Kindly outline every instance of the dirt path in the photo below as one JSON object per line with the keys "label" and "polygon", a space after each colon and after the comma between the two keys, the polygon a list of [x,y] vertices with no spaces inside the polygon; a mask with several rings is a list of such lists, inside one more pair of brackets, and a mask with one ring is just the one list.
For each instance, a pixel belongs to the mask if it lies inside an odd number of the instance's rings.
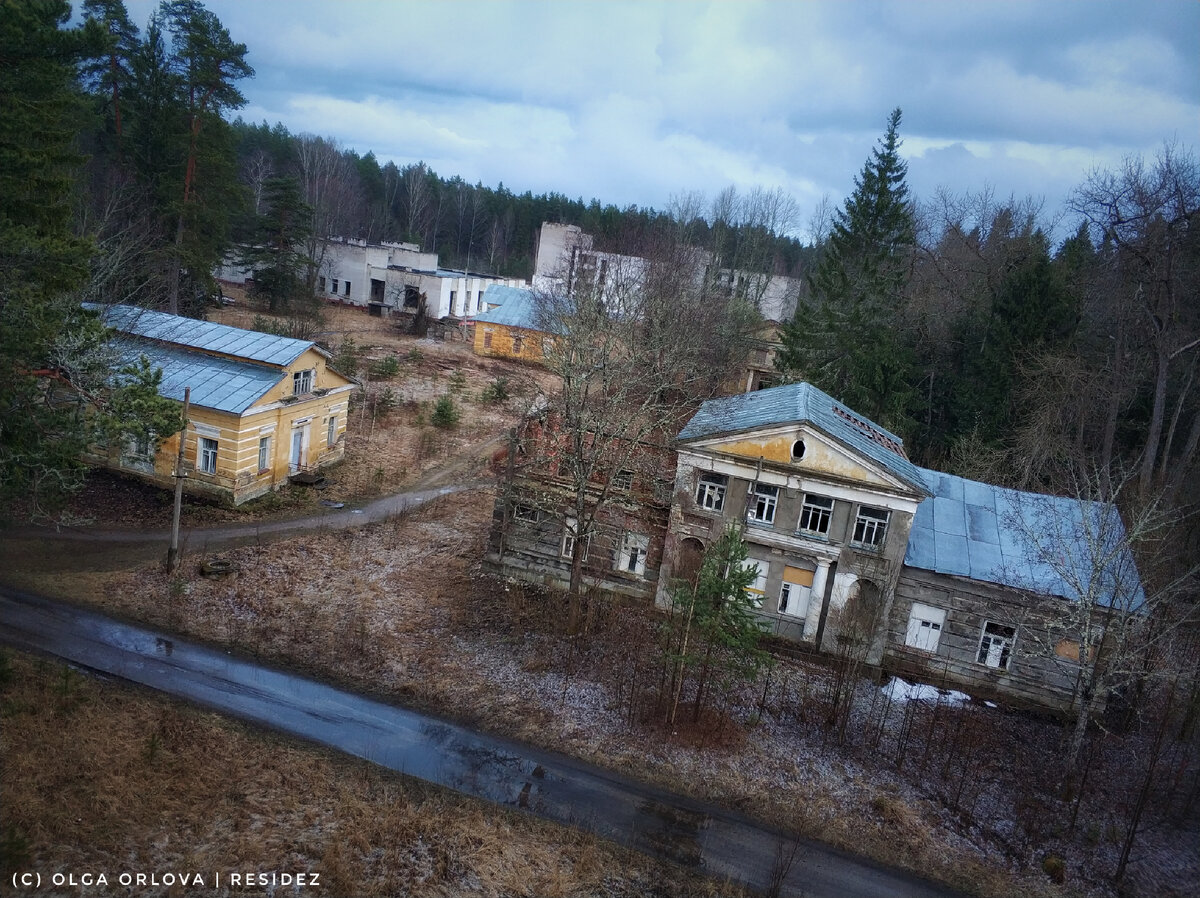
{"label": "dirt path", "polygon": [[[266,543],[305,531],[346,529],[387,520],[444,495],[484,485],[489,479],[481,476],[481,469],[508,437],[500,434],[474,444],[451,461],[420,476],[407,490],[348,507],[332,507],[320,514],[278,520],[186,528],[181,531],[180,544],[184,557],[207,554],[214,550],[242,545]],[[113,570],[151,560],[157,555],[165,556],[170,534],[159,528],[151,530],[119,530],[103,527],[29,527],[5,531],[0,540],[0,579],[14,581],[5,573],[92,570]]]}

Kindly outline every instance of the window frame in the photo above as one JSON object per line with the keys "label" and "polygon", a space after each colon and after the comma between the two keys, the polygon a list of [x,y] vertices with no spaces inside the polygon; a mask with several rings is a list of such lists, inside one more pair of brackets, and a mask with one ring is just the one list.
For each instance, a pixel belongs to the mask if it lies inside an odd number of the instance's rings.
{"label": "window frame", "polygon": [[[773,525],[778,505],[779,487],[769,484],[755,483],[751,489],[747,504],[746,517],[749,522],[769,525]],[[769,494],[763,490],[770,490]]]}
{"label": "window frame", "polygon": [[[293,396],[299,396],[307,395],[313,391],[315,384],[315,369],[310,368],[300,370],[293,372]],[[308,389],[303,389],[306,385]]]}
{"label": "window frame", "polygon": [[[831,497],[805,492],[802,504],[801,514],[796,528],[803,533],[828,538],[831,526],[835,500]],[[823,528],[804,526],[807,519],[811,524],[813,515],[817,516],[823,524]],[[828,506],[821,506],[819,502],[828,502]]]}
{"label": "window frame", "polygon": [[219,440],[208,437],[199,436],[197,446],[197,469],[200,473],[212,475],[216,475],[218,452],[219,454]]}
{"label": "window frame", "polygon": [[268,435],[259,437],[258,456],[258,472],[261,474],[270,470],[271,448],[272,437]]}
{"label": "window frame", "polygon": [[746,558],[741,563],[742,571],[754,570],[756,574],[753,584],[747,586],[744,590],[745,596],[755,609],[761,609],[764,605],[767,583],[769,576],[770,562],[754,558]]}
{"label": "window frame", "polygon": [[339,291],[339,278],[331,278],[330,280],[331,286],[330,293],[337,295]]}
{"label": "window frame", "polygon": [[890,520],[891,510],[865,506],[859,506],[855,521],[851,542],[854,546],[870,550],[878,550],[882,548],[886,538]]}
{"label": "window frame", "polygon": [[[945,625],[948,614],[946,609],[918,602],[913,602],[908,618],[904,647],[933,655],[937,655],[940,645],[940,638],[945,629]],[[929,642],[928,636],[923,640],[916,639],[923,629],[928,633],[936,634],[932,639],[932,648],[917,644],[919,640]],[[920,626],[914,631],[913,624],[915,620]]]}
{"label": "window frame", "polygon": [[536,506],[523,503],[514,503],[512,515],[512,520],[524,523],[530,523],[535,524],[540,522],[540,511]]}
{"label": "window frame", "polygon": [[[1010,671],[1015,645],[1017,627],[986,619],[981,631],[975,662],[994,670]],[[992,646],[999,646],[999,653],[993,665]],[[995,632],[989,633],[989,628],[994,628]]]}
{"label": "window frame", "polygon": [[649,535],[627,531],[623,538],[618,555],[616,568],[619,572],[633,575],[639,577],[644,577],[649,544]]}
{"label": "window frame", "polygon": [[512,350],[514,354],[521,354],[524,349],[524,336],[520,334],[515,334],[512,339]]}
{"label": "window frame", "polygon": [[[581,535],[577,533],[578,525],[577,521],[573,516],[569,516],[564,520],[563,534],[560,543],[560,557],[566,560],[573,560],[574,545]],[[590,548],[591,537],[590,533],[583,536],[584,541],[581,551],[581,560],[586,561]]]}
{"label": "window frame", "polygon": [[611,482],[611,486],[614,491],[621,492],[627,492],[632,489],[634,477],[634,472],[627,469],[621,469],[614,473]]}
{"label": "window frame", "polygon": [[697,506],[703,510],[719,513],[723,511],[725,498],[727,494],[729,479],[727,475],[711,472],[703,472],[698,477],[695,497]]}
{"label": "window frame", "polygon": [[333,447],[337,440],[338,419],[337,415],[330,415],[328,420],[327,431],[327,447]]}

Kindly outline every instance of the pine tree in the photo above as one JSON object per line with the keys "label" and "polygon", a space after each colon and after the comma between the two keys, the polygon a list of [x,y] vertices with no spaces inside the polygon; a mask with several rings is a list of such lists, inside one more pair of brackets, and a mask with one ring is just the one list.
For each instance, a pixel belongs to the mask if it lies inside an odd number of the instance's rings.
{"label": "pine tree", "polygon": [[815,270],[808,277],[810,299],[800,304],[792,321],[783,330],[784,347],[775,364],[787,378],[808,380],[859,411],[899,431],[908,429],[915,357],[901,327],[904,296],[915,242],[913,211],[906,183],[907,166],[899,156],[901,109],[892,111],[885,134],[855,181],[855,190],[837,215],[834,228]]}
{"label": "pine tree", "polygon": [[311,235],[311,209],[301,198],[299,182],[293,176],[265,180],[263,190],[264,213],[259,217],[252,242],[242,254],[242,262],[254,271],[254,296],[266,301],[271,312],[315,305],[315,298],[307,286],[307,273],[312,261],[304,250]]}

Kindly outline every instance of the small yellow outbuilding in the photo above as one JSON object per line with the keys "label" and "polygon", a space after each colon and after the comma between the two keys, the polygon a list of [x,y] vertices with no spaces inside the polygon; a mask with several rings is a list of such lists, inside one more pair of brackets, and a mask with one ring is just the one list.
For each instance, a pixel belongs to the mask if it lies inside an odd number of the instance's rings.
{"label": "small yellow outbuilding", "polygon": [[488,287],[483,299],[490,308],[475,317],[474,352],[478,355],[513,359],[542,364],[547,340],[551,339],[550,335],[541,329],[544,325],[539,320],[535,294],[527,289],[496,285]]}
{"label": "small yellow outbuilding", "polygon": [[[311,341],[282,337],[130,306],[90,307],[100,312],[103,322],[120,333],[115,342],[122,363],[133,363],[145,355],[152,367],[162,369],[161,395],[183,402],[185,389],[190,387],[190,406],[184,434],[185,489],[237,505],[285,485],[292,478],[303,477],[343,457],[349,397],[356,384],[330,367],[328,354]],[[98,460],[109,467],[164,486],[173,486],[179,434],[164,439],[157,448],[150,444],[110,447]]]}

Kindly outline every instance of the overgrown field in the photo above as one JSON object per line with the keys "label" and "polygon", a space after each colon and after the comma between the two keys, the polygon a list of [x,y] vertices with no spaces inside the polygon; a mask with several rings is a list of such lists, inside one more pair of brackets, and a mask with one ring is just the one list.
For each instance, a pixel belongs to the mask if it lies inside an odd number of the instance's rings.
{"label": "overgrown field", "polygon": [[[115,882],[122,872],[201,873],[210,892],[215,873],[270,871],[319,875],[315,894],[334,896],[612,896],[616,898],[734,894],[576,831],[498,809],[359,762],[247,728],[135,688],[91,678],[57,662],[5,653],[0,691],[0,786],[4,795],[0,847],[6,894],[14,871],[108,874],[109,890],[83,890],[84,894],[123,894]],[[186,894],[177,886],[133,889],[143,896]],[[78,896],[81,887],[47,887],[34,894]],[[272,889],[237,890],[245,896],[272,894]]]}
{"label": "overgrown field", "polygon": [[[833,677],[825,667],[785,663],[776,669],[767,688],[727,692],[719,716],[667,730],[631,699],[630,684],[640,662],[642,681],[658,680],[636,653],[653,638],[653,620],[626,608],[601,614],[590,640],[566,640],[560,632],[562,610],[555,599],[482,578],[478,566],[494,499],[490,490],[448,496],[407,517],[356,532],[312,533],[279,544],[235,549],[221,555],[242,569],[233,581],[200,578],[192,558],[182,577],[171,580],[155,565],[114,573],[25,574],[25,584],[312,672],[601,764],[748,812],[767,820],[986,895],[1113,894],[1109,882],[1135,788],[1121,768],[1121,739],[1099,740],[1088,795],[1078,808],[1053,791],[1060,730],[1055,724],[972,703],[903,700],[864,681],[858,687],[846,730],[828,726]],[[1157,824],[1141,834],[1126,884],[1129,894],[1184,895],[1197,879],[1196,819],[1180,806],[1180,824]]]}

